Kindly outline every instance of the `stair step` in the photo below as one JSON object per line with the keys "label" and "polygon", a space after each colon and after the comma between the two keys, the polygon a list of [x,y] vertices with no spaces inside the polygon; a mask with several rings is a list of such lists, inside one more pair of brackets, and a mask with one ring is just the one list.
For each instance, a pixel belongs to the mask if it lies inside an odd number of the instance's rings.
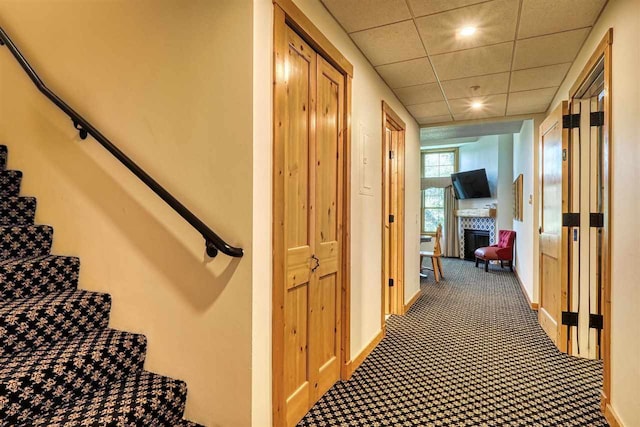
{"label": "stair step", "polygon": [[29,418],[39,414],[47,413],[106,387],[113,382],[117,382],[142,369],[146,351],[146,340],[144,336],[111,329],[106,329],[77,335],[73,338],[38,348],[29,352],[14,354],[0,358],[0,425],[29,424]]}
{"label": "stair step", "polygon": [[0,300],[9,300],[26,298],[45,293],[50,293],[77,288],[80,266],[80,258],[73,257],[50,255],[37,257],[0,262]]}
{"label": "stair step", "polygon": [[8,149],[6,145],[0,145],[0,170],[5,170],[7,165],[8,153]]}
{"label": "stair step", "polygon": [[7,355],[26,351],[53,343],[78,334],[100,329],[105,329],[108,325],[111,306],[111,297],[107,294],[88,291],[71,289],[60,292],[35,296],[30,298],[0,302],[0,335],[3,339],[0,343],[0,357]]}
{"label": "stair step", "polygon": [[22,179],[22,172],[15,170],[0,170],[0,197],[5,197],[18,196],[20,192],[20,188]]}
{"label": "stair step", "polygon": [[24,426],[70,427],[97,426],[180,426],[186,398],[187,388],[184,382],[162,376],[146,371],[140,371],[117,383],[111,384],[107,387],[96,392],[91,395],[69,403],[45,414],[33,417],[20,425]]}
{"label": "stair step", "polygon": [[182,420],[175,426],[180,427],[204,427],[204,426],[188,420]]}
{"label": "stair step", "polygon": [[4,197],[0,199],[0,226],[19,225],[28,225],[34,223],[36,208],[36,199],[33,197]]}
{"label": "stair step", "polygon": [[27,225],[25,226],[8,226],[0,227],[0,260],[20,259],[40,256],[49,254],[51,248],[53,236],[53,228],[46,225]]}

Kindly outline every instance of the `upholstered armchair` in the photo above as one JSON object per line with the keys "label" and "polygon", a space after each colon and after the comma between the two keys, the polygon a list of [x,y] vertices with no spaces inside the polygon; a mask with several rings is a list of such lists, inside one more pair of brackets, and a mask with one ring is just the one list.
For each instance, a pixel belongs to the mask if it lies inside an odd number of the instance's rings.
{"label": "upholstered armchair", "polygon": [[478,248],[475,252],[475,266],[477,267],[480,260],[484,261],[484,268],[486,273],[488,270],[488,265],[490,261],[500,261],[501,268],[504,268],[504,262],[508,261],[510,270],[513,271],[513,247],[516,235],[516,232],[511,230],[500,230],[499,235],[498,244],[487,247]]}

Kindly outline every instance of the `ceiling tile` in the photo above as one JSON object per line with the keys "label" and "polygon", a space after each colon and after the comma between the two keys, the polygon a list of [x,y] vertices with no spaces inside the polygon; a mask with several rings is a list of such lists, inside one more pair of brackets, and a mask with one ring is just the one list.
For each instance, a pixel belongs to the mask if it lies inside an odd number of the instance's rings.
{"label": "ceiling tile", "polygon": [[512,73],[510,90],[515,92],[541,88],[555,87],[560,86],[572,63],[565,63],[516,71]]}
{"label": "ceiling tile", "polygon": [[485,2],[487,0],[407,0],[415,17],[438,13],[471,5]]}
{"label": "ceiling tile", "polygon": [[416,118],[420,117],[421,118],[448,115],[449,111],[446,101],[438,101],[440,102],[435,102],[420,104],[413,105],[406,108]]}
{"label": "ceiling tile", "polygon": [[425,125],[439,123],[451,122],[453,120],[451,116],[452,115],[441,115],[443,116],[425,117],[420,117],[416,118],[416,121],[421,125]]}
{"label": "ceiling tile", "polygon": [[491,74],[510,71],[513,42],[502,43],[502,44],[471,49],[438,55],[431,57],[436,72],[441,80],[449,80],[480,75]]}
{"label": "ceiling tile", "polygon": [[352,32],[410,19],[411,15],[405,0],[361,0],[355,1],[333,0],[320,0],[330,12],[341,24],[347,32]]}
{"label": "ceiling tile", "polygon": [[426,56],[424,49],[413,21],[406,21],[398,23],[358,32],[350,34],[352,38],[365,55],[374,66],[418,58]]}
{"label": "ceiling tile", "polygon": [[403,87],[435,82],[436,79],[429,61],[426,57],[408,61],[400,62],[376,67],[377,71],[392,89]]}
{"label": "ceiling tile", "polygon": [[[451,80],[442,82],[443,89],[448,99],[468,98],[496,94],[508,93],[509,79],[509,72],[504,73],[494,74],[461,79]],[[479,85],[479,89],[474,87]]]}
{"label": "ceiling tile", "polygon": [[[418,29],[428,51],[431,55],[499,43],[514,40],[517,20],[519,2],[511,0],[496,0],[491,2],[476,5],[416,19]],[[470,26],[478,28],[475,35],[467,37],[462,37],[458,35],[459,28]]]}
{"label": "ceiling tile", "polygon": [[[448,101],[455,119],[456,120],[466,120],[500,116],[504,116],[507,98],[507,94],[503,94],[499,95],[491,95],[487,96],[452,100]],[[483,106],[481,109],[475,110],[471,108],[471,104],[477,101],[482,102]]]}
{"label": "ceiling tile", "polygon": [[564,63],[573,61],[588,34],[590,30],[589,28],[576,30],[522,40],[517,40],[516,45],[513,69],[517,70],[549,65]]}
{"label": "ceiling tile", "polygon": [[507,113],[509,115],[513,115],[529,113],[537,113],[546,111],[554,96],[558,88],[554,87],[555,88],[549,88],[526,91],[518,92],[513,92],[509,94]]}
{"label": "ceiling tile", "polygon": [[536,36],[585,27],[592,26],[606,3],[607,0],[524,0],[521,15],[518,38],[523,38]]}
{"label": "ceiling tile", "polygon": [[426,103],[444,100],[440,86],[436,83],[431,83],[427,84],[396,89],[394,91],[402,103],[406,106]]}

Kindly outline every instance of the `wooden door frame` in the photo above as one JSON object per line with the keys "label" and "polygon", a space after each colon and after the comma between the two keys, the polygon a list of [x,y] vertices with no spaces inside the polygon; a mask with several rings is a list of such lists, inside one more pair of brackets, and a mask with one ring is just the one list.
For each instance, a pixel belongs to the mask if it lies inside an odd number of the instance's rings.
{"label": "wooden door frame", "polygon": [[282,426],[287,423],[283,409],[285,401],[283,380],[284,320],[284,294],[282,284],[285,280],[285,274],[283,258],[284,250],[284,201],[281,197],[284,193],[284,134],[281,130],[284,114],[284,65],[286,42],[285,37],[287,27],[291,28],[307,43],[344,76],[344,107],[342,149],[343,182],[345,190],[342,197],[342,223],[338,225],[341,240],[340,259],[342,273],[341,294],[341,346],[340,357],[341,379],[348,379],[350,372],[350,269],[351,151],[351,117],[353,66],[291,0],[273,0],[274,8],[274,44],[273,48],[274,60],[273,125],[273,221],[272,225],[273,237],[272,308],[272,403],[273,425]]}
{"label": "wooden door frame", "polygon": [[386,177],[389,172],[389,148],[386,139],[386,130],[389,126],[393,132],[397,132],[397,146],[395,154],[398,178],[398,183],[396,191],[397,201],[397,206],[394,219],[397,229],[395,242],[390,242],[390,246],[394,247],[399,262],[394,280],[395,306],[391,306],[391,314],[404,315],[405,282],[404,278],[405,260],[404,252],[405,234],[405,143],[406,125],[396,112],[386,102],[382,100],[382,124],[381,128],[382,142],[382,210],[381,226],[382,240],[382,272],[381,287],[382,291],[381,312],[381,327],[385,330],[385,299],[388,286],[387,279],[388,275],[387,266],[385,262],[385,254],[388,249],[385,245],[385,229],[389,219],[385,216],[388,211],[386,203],[386,193],[391,190],[386,186]]}
{"label": "wooden door frame", "polygon": [[601,409],[610,425],[618,425],[610,403],[611,379],[611,358],[610,354],[612,309],[611,298],[611,265],[612,205],[611,200],[612,178],[611,174],[612,166],[611,146],[612,140],[612,55],[613,29],[609,28],[589,59],[570,89],[569,96],[572,103],[580,88],[592,73],[599,62],[604,58],[604,114],[603,137],[605,194],[603,203],[605,227],[603,233],[603,263],[601,300],[603,309],[603,326],[601,340],[601,351],[603,363],[603,387],[601,395]]}

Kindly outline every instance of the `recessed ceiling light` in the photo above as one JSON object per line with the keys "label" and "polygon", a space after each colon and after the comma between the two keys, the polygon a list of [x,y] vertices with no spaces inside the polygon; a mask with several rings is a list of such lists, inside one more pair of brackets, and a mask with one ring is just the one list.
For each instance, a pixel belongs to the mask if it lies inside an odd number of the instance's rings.
{"label": "recessed ceiling light", "polygon": [[459,31],[459,35],[464,37],[468,37],[473,35],[476,33],[477,29],[476,27],[472,26],[468,26],[461,28]]}
{"label": "recessed ceiling light", "polygon": [[472,101],[471,107],[472,109],[477,110],[481,109],[483,106],[483,104],[482,103],[478,101],[474,101],[473,103]]}

